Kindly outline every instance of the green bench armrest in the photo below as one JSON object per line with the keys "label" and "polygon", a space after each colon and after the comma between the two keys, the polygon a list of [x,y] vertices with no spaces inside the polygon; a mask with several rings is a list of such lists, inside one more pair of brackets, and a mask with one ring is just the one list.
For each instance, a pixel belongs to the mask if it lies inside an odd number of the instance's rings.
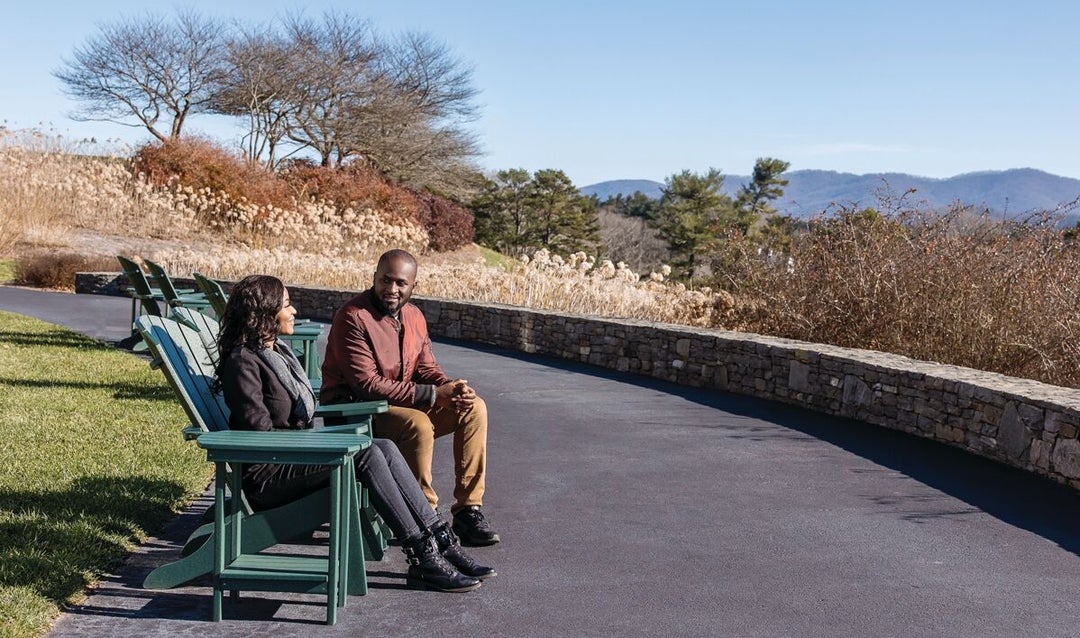
{"label": "green bench armrest", "polygon": [[370,438],[362,435],[342,434],[323,434],[310,430],[290,432],[268,432],[224,430],[204,433],[196,440],[199,446],[207,451],[208,460],[214,462],[309,464],[332,464],[369,446]]}
{"label": "green bench armrest", "polygon": [[326,418],[344,418],[355,416],[369,415],[387,412],[387,403],[383,400],[378,401],[372,401],[352,403],[321,405],[316,408],[315,412],[315,416]]}
{"label": "green bench armrest", "polygon": [[349,434],[368,435],[369,431],[369,426],[365,424],[347,424],[341,425],[322,426],[314,430],[317,432],[331,434]]}
{"label": "green bench armrest", "polygon": [[[357,416],[365,416],[387,412],[387,403],[383,400],[362,402],[325,405],[316,406],[315,417],[330,418],[344,419]],[[321,427],[317,431],[324,433],[356,433],[358,425],[354,424],[346,424]],[[196,425],[190,425],[181,430],[185,441],[196,440],[207,433]]]}
{"label": "green bench armrest", "polygon": [[[387,412],[387,404],[385,400],[327,405],[316,407],[315,416],[343,419],[358,416],[365,416]],[[358,426],[354,424],[346,424],[321,427],[316,430],[321,433],[337,433],[352,434],[357,433]],[[198,439],[208,433],[196,425],[190,425],[181,431],[185,440],[189,441]]]}

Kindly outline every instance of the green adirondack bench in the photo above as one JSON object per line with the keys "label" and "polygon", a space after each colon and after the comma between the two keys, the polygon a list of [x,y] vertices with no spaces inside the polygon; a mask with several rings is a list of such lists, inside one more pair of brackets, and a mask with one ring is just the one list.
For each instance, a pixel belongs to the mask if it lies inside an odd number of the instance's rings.
{"label": "green adirondack bench", "polygon": [[[146,343],[153,358],[151,365],[161,370],[178,398],[190,422],[183,430],[184,438],[197,440],[203,433],[228,431],[228,409],[222,397],[212,391],[214,370],[213,359],[199,331],[172,319],[143,314],[136,321],[136,328]],[[292,539],[307,537],[331,518],[330,500],[326,489],[288,504],[269,510],[254,512],[240,493],[238,502],[232,504],[242,516],[241,532],[235,540],[239,552],[248,556]],[[342,593],[363,594],[367,589],[363,559],[381,560],[386,543],[381,522],[368,503],[366,489],[357,491],[359,507],[351,507],[347,529],[360,530],[346,537],[348,562]],[[178,560],[158,567],[145,578],[143,586],[148,589],[169,589],[215,573],[215,547],[219,541],[212,522],[198,528],[187,540]],[[317,407],[316,416],[350,424],[316,429],[313,433],[370,435],[370,415],[386,411],[385,401]],[[268,462],[276,458],[272,452],[262,462]]]}
{"label": "green adirondack bench", "polygon": [[[215,463],[215,519],[213,525],[214,566],[212,573],[214,622],[222,619],[224,590],[229,590],[233,598],[237,598],[240,590],[317,593],[326,595],[326,621],[328,625],[336,624],[338,607],[345,607],[349,588],[350,554],[349,539],[361,537],[350,516],[358,502],[353,457],[372,442],[368,436],[352,434],[326,434],[311,430],[296,432],[263,432],[222,430],[202,434],[197,440],[199,447],[207,450],[207,460]],[[263,463],[269,460],[282,464],[328,466],[331,470],[329,490],[321,490],[319,494],[328,494],[329,546],[324,556],[267,553],[245,549],[242,539],[251,519],[240,506],[240,499],[234,498],[227,509],[226,486],[235,494],[241,493],[241,470],[244,463]],[[361,585],[356,593],[365,593],[366,588]]]}
{"label": "green adirondack bench", "polygon": [[163,316],[157,302],[165,300],[163,293],[158,289],[152,287],[146,275],[138,264],[129,258],[117,255],[117,258],[130,285],[129,292],[132,297],[132,315],[131,320],[133,325],[138,314],[144,313],[156,316]]}
{"label": "green adirondack bench", "polygon": [[217,339],[220,329],[220,324],[216,319],[194,309],[183,307],[177,307],[170,310],[169,316],[180,323],[197,331],[201,342],[206,350],[212,368],[216,369],[218,361],[218,350]]}
{"label": "green adirondack bench", "polygon": [[192,275],[199,288],[209,301],[214,312],[217,317],[222,317],[227,303],[227,296],[220,283],[195,271]]}
{"label": "green adirondack bench", "polygon": [[211,308],[211,303],[203,293],[192,290],[183,290],[177,289],[166,270],[161,266],[154,262],[144,259],[146,266],[160,290],[166,303],[171,307],[188,307],[200,310],[205,310]]}

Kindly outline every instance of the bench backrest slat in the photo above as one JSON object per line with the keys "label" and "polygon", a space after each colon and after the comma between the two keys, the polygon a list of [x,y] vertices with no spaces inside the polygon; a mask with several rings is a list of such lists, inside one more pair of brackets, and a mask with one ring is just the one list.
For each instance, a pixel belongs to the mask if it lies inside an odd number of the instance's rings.
{"label": "bench backrest slat", "polygon": [[145,312],[155,315],[161,316],[160,310],[157,304],[154,300],[154,292],[145,274],[140,266],[134,261],[118,254],[117,258],[122,267],[123,271],[135,293],[135,297],[143,301],[142,306]]}
{"label": "bench backrest slat", "polygon": [[171,303],[176,301],[180,296],[166,270],[161,266],[151,261],[145,259],[143,260],[166,300]]}
{"label": "bench backrest slat", "polygon": [[171,316],[182,324],[193,329],[197,332],[201,345],[206,351],[212,366],[216,368],[218,361],[218,348],[217,339],[220,329],[220,325],[217,320],[197,310],[184,307],[176,307],[172,309]]}
{"label": "bench backrest slat", "polygon": [[229,411],[222,396],[212,391],[215,359],[208,351],[198,331],[172,319],[143,315],[136,320],[136,327],[161,367],[168,381],[173,388],[192,424],[205,431],[216,431],[228,428]]}
{"label": "bench backrest slat", "polygon": [[227,301],[227,297],[220,283],[196,272],[193,277],[211,305],[215,314],[219,319],[223,317]]}

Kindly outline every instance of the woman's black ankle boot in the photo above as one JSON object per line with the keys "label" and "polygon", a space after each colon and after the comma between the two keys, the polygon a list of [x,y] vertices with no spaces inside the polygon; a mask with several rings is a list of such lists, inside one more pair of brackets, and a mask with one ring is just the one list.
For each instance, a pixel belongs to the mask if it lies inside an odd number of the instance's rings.
{"label": "woman's black ankle boot", "polygon": [[450,525],[444,522],[432,530],[438,549],[443,557],[461,573],[471,577],[483,580],[497,575],[495,568],[481,565],[463,552],[460,542]]}
{"label": "woman's black ankle boot", "polygon": [[402,548],[409,564],[407,577],[410,584],[422,584],[430,588],[447,592],[462,592],[476,589],[482,583],[478,579],[462,574],[444,558],[438,550],[434,538],[428,533],[417,539],[410,539],[403,541]]}

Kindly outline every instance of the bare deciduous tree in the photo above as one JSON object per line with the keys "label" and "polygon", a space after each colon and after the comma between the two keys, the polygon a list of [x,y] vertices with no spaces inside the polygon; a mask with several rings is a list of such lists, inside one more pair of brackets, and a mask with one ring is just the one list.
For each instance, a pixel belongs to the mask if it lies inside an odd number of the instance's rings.
{"label": "bare deciduous tree", "polygon": [[248,154],[273,164],[278,146],[287,142],[293,151],[310,149],[324,167],[360,161],[411,187],[461,199],[475,190],[478,171],[473,162],[480,149],[465,124],[476,118],[475,91],[471,83],[472,70],[454,58],[446,46],[423,34],[409,33],[391,41],[380,38],[367,21],[349,13],[327,12],[318,20],[295,15],[284,20],[278,36],[269,29],[240,37],[230,43],[230,62],[232,66],[215,107],[220,112],[249,118]]}
{"label": "bare deciduous tree", "polygon": [[285,157],[308,150],[324,166],[340,166],[348,162],[364,162],[394,180],[411,187],[462,200],[477,187],[479,146],[466,125],[477,116],[471,68],[456,59],[445,45],[422,33],[408,33],[391,40],[380,38],[368,21],[347,12],[330,11],[314,19],[297,14],[269,25],[234,29],[228,34],[223,24],[188,12],[177,12],[174,20],[151,16],[108,24],[55,73],[72,96],[84,103],[78,118],[103,120],[144,127],[161,142],[178,138],[189,114],[207,111],[246,119],[248,132],[243,139],[243,150],[249,159],[262,161],[272,168]]}
{"label": "bare deciduous tree", "polygon": [[462,200],[479,187],[479,172],[473,161],[481,153],[476,138],[464,125],[478,117],[478,108],[474,101],[479,92],[472,85],[472,68],[455,59],[447,47],[426,34],[409,32],[384,47],[379,60],[383,77],[389,81],[391,94],[396,96],[373,127],[353,132],[359,138],[358,151],[365,159],[397,181]]}
{"label": "bare deciduous tree", "polygon": [[598,209],[598,216],[601,240],[608,253],[608,257],[614,261],[623,261],[635,272],[646,273],[659,267],[671,258],[666,242],[660,238],[657,230],[649,225],[647,220],[641,217],[633,217],[620,214],[609,206],[603,206]]}
{"label": "bare deciduous tree", "polygon": [[321,22],[298,16],[289,17],[285,23],[285,42],[288,49],[288,63],[282,71],[295,90],[291,93],[287,135],[291,141],[316,153],[322,166],[340,165],[353,152],[342,134],[353,118],[365,119],[371,104],[379,98],[383,84],[375,64],[378,50],[374,32],[369,22],[346,13],[326,12]]}
{"label": "bare deciduous tree", "polygon": [[142,18],[132,18],[104,25],[100,33],[76,49],[71,60],[66,60],[54,74],[64,85],[65,91],[83,104],[82,109],[73,115],[74,119],[108,121],[130,126],[143,126],[161,142],[179,138],[187,117],[208,107],[214,87],[222,76],[223,28],[221,22],[187,11],[178,11],[173,23],[160,16],[148,15]]}
{"label": "bare deciduous tree", "polygon": [[392,81],[396,90],[408,97],[409,101],[425,115],[440,123],[473,121],[477,115],[477,107],[473,100],[477,97],[478,91],[472,84],[472,68],[455,59],[447,46],[425,33],[407,32],[386,47],[382,59],[384,72]]}
{"label": "bare deciduous tree", "polygon": [[285,72],[289,65],[288,48],[278,36],[265,27],[254,30],[242,30],[227,42],[226,64],[228,69],[215,92],[211,109],[215,112],[247,118],[249,131],[242,137],[243,153],[252,161],[264,161],[268,167],[274,168],[280,160],[278,150],[287,134],[289,114],[294,107],[294,94],[297,90]]}

